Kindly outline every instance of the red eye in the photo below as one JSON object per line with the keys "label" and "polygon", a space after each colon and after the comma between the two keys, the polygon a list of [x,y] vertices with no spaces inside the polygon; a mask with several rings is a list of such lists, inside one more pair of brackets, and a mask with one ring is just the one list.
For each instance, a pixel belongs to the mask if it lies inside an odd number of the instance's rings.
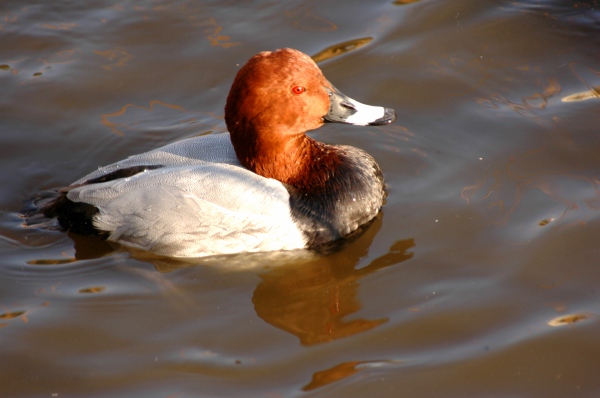
{"label": "red eye", "polygon": [[306,90],[306,88],[302,86],[293,86],[291,90],[293,94],[299,95],[305,92]]}

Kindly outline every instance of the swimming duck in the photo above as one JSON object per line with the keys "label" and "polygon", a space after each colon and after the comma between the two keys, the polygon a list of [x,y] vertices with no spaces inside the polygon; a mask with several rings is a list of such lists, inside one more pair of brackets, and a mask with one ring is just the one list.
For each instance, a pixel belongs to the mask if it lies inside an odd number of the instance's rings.
{"label": "swimming duck", "polygon": [[363,150],[350,146],[325,144],[305,135],[306,131],[318,128],[325,122],[337,122],[355,125],[385,125],[395,120],[395,111],[388,108],[364,105],[344,95],[329,82],[309,56],[297,50],[286,48],[275,51],[256,54],[237,73],[228,96],[225,108],[225,122],[230,133],[207,135],[185,139],[126,159],[94,171],[71,184],[33,201],[34,207],[24,212],[25,225],[36,226],[43,219],[56,219],[60,228],[79,234],[97,236],[114,242],[171,257],[196,257],[231,253],[315,248],[344,237],[375,217],[382,205],[385,196],[382,172],[372,157]]}

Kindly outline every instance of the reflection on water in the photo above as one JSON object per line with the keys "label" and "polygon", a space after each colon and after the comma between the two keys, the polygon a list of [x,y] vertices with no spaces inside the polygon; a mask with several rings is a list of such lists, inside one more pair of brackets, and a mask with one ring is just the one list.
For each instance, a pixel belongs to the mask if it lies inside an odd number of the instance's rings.
{"label": "reflection on water", "polygon": [[[358,297],[361,279],[382,269],[397,265],[413,257],[414,239],[408,239],[395,242],[385,254],[378,256],[359,268],[359,263],[367,257],[373,240],[381,228],[381,215],[353,237],[350,248],[347,242],[339,242],[337,246],[327,249],[327,256],[303,251],[244,254],[195,259],[175,259],[162,257],[129,248],[119,248],[128,251],[132,257],[153,264],[158,272],[168,273],[199,264],[223,266],[221,262],[226,262],[229,270],[251,269],[259,267],[267,267],[271,269],[260,274],[260,281],[253,292],[252,301],[257,315],[268,323],[298,337],[303,345],[319,344],[354,335],[374,328],[386,322],[388,318],[372,319],[347,319],[363,307]],[[73,236],[78,257],[96,258],[104,253],[94,246],[94,238]],[[102,286],[79,290],[88,293],[103,292]],[[106,249],[115,249],[117,245],[106,244]],[[149,276],[144,272],[144,278]]]}
{"label": "reflection on water", "polygon": [[363,370],[370,368],[384,368],[390,366],[397,366],[401,364],[401,362],[387,360],[389,361],[354,361],[344,362],[331,368],[319,371],[314,373],[311,382],[302,388],[303,391],[311,391],[352,376]]}
{"label": "reflection on water", "polygon": [[359,260],[367,254],[376,225],[372,225],[369,231],[356,241],[351,252],[345,251],[328,256],[318,261],[289,267],[281,266],[261,275],[262,280],[256,288],[252,299],[257,315],[270,324],[298,337],[303,345],[319,344],[360,333],[376,327],[386,322],[388,318],[372,319],[359,318],[347,319],[362,308],[358,298],[359,282],[362,278],[381,269],[395,265],[412,258],[413,253],[408,251],[415,246],[414,240],[410,239],[396,242],[387,253],[374,259],[365,266],[356,269]]}
{"label": "reflection on water", "polygon": [[7,312],[0,314],[0,328],[3,327],[8,326],[8,324],[3,321],[21,317],[22,317],[24,322],[26,322],[26,318],[25,317],[26,311],[13,311],[11,312]]}
{"label": "reflection on water", "polygon": [[313,55],[312,58],[316,63],[337,57],[344,54],[358,49],[362,47],[371,42],[374,38],[368,37],[359,39],[347,41],[342,43],[331,46]]}
{"label": "reflection on water", "polygon": [[[161,121],[177,119],[179,115],[170,115],[169,112],[180,114],[187,112],[184,108],[178,105],[164,103],[160,101],[155,100],[150,102],[148,107],[141,106],[133,104],[128,104],[124,106],[118,111],[100,116],[102,124],[110,128],[113,133],[120,135],[124,135],[122,130],[135,126],[136,131],[142,130],[146,127],[145,131],[157,128],[157,124],[160,125]],[[116,118],[120,118],[125,120],[113,121]]]}
{"label": "reflection on water", "polygon": [[[575,225],[584,223],[597,217],[597,212],[600,208],[600,181],[598,177],[585,171],[584,165],[576,161],[560,162],[548,155],[550,148],[540,148],[510,157],[505,164],[487,171],[479,182],[475,184],[464,187],[461,196],[467,203],[485,207],[487,216],[494,223],[500,226],[515,224],[514,228],[519,231],[517,236],[531,236],[538,227],[545,227],[549,225]],[[528,206],[528,199],[536,197],[535,206]],[[524,221],[530,223],[524,225]]]}
{"label": "reflection on water", "polygon": [[[587,319],[591,316],[587,314],[571,314],[569,315],[565,315],[554,318],[552,320],[548,321],[548,325],[556,327],[557,326],[561,326],[570,325]],[[594,314],[595,317],[600,317],[600,315]]]}
{"label": "reflection on water", "polygon": [[315,10],[315,5],[312,0],[300,2],[297,6],[286,9],[284,12],[285,17],[289,20],[290,25],[300,30],[308,31],[327,32],[335,31],[338,28],[336,24],[320,15]]}
{"label": "reflection on water", "polygon": [[600,99],[600,86],[589,83],[589,80],[598,82],[600,75],[600,71],[590,68],[585,68],[588,70],[585,71],[587,75],[592,75],[592,77],[585,77],[582,73],[578,72],[577,68],[575,64],[572,63],[569,65],[572,72],[583,85],[587,86],[588,90],[568,95],[562,98],[562,102],[576,102],[583,101],[591,99]]}
{"label": "reflection on water", "polygon": [[600,99],[600,86],[596,87],[593,87],[589,90],[569,95],[562,98],[562,102],[577,102],[586,100],[591,99]]}
{"label": "reflection on water", "polygon": [[[600,397],[597,366],[600,311],[598,294],[600,217],[599,4],[598,0],[560,1],[379,0],[364,2],[257,2],[223,1],[63,2],[7,0],[0,7],[0,335],[1,385],[1,397],[124,396],[133,398],[218,396],[437,397]],[[253,53],[291,46],[313,55],[330,79],[345,92],[398,110],[398,124],[359,131],[331,125],[309,134],[318,140],[362,147],[376,159],[385,174],[388,196],[382,216],[347,244],[317,253],[302,251],[216,257],[199,261],[176,261],[77,236],[23,228],[17,214],[22,201],[47,188],[62,186],[101,166],[193,135],[224,131],[223,108],[234,73]]]}
{"label": "reflection on water", "polygon": [[[331,341],[366,331],[385,323],[388,319],[347,319],[362,308],[358,295],[361,279],[382,269],[399,264],[413,257],[414,239],[408,239],[395,242],[385,254],[379,256],[358,268],[359,262],[367,256],[373,239],[381,228],[381,215],[352,238],[352,249],[348,249],[348,242],[339,242],[337,246],[327,249],[327,255],[312,254],[303,251],[245,254],[197,259],[176,259],[160,257],[149,253],[128,248],[118,248],[129,252],[133,258],[152,263],[159,272],[168,273],[199,264],[212,265],[226,261],[228,270],[256,268],[258,263],[273,269],[260,274],[261,280],[254,291],[252,301],[257,315],[268,323],[298,337],[302,345],[312,345]],[[78,260],[103,256],[114,251],[118,246],[103,241],[99,246],[97,239],[73,235]],[[63,264],[69,260],[39,260],[34,264]],[[79,290],[86,293],[96,293],[104,291],[104,287],[93,287]]]}
{"label": "reflection on water", "polygon": [[94,53],[99,56],[105,58],[108,63],[101,66],[103,68],[110,71],[114,68],[119,67],[123,67],[127,66],[128,62],[133,58],[133,55],[129,53],[123,48],[118,47],[116,48],[110,49],[103,51],[98,50],[94,50]]}

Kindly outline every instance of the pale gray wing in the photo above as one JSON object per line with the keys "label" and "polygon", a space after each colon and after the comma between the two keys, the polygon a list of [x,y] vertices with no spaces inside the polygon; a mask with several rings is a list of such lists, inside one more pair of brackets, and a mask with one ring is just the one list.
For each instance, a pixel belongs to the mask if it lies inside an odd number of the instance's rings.
{"label": "pale gray wing", "polygon": [[114,172],[120,170],[138,166],[178,166],[202,164],[207,162],[216,163],[224,163],[234,165],[240,165],[231,142],[229,133],[213,134],[185,139],[156,149],[148,152],[131,156],[126,159],[101,168],[75,181],[72,185],[78,185],[90,180],[98,178]]}
{"label": "pale gray wing", "polygon": [[291,218],[288,192],[279,181],[263,178],[241,167],[223,163],[200,162],[192,166],[165,167],[140,173],[130,177],[96,184],[84,185],[72,188],[67,195],[71,201],[93,204],[100,212],[94,217],[94,224],[97,228],[111,232],[110,240],[166,255],[187,257],[246,251],[283,250],[301,248],[306,245],[306,239]]}

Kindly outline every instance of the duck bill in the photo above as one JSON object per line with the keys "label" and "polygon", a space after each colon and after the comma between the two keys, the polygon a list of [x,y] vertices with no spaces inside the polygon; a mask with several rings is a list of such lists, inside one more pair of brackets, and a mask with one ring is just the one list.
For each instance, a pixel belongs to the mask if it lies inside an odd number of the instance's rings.
{"label": "duck bill", "polygon": [[330,107],[329,112],[322,118],[327,122],[335,122],[363,126],[371,125],[372,126],[389,124],[396,119],[396,114],[393,109],[376,106],[365,105],[345,95],[331,85],[331,88],[326,87],[330,100]]}

